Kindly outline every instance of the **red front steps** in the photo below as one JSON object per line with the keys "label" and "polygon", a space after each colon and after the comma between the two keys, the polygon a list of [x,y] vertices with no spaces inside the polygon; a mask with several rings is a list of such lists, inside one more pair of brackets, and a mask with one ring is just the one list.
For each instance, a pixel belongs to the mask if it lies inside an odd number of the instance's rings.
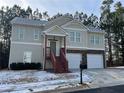
{"label": "red front steps", "polygon": [[60,56],[56,57],[55,56],[53,52],[51,50],[50,57],[53,67],[53,69],[55,73],[67,73],[68,71],[68,62],[67,62],[65,54],[64,49],[61,49],[60,52]]}

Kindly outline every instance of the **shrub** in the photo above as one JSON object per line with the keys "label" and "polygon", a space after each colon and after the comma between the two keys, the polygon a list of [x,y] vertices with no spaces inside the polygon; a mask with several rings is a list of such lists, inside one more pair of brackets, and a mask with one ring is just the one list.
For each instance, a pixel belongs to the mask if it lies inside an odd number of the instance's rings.
{"label": "shrub", "polygon": [[11,65],[10,63],[10,67],[12,70],[16,70],[16,63],[12,63]]}
{"label": "shrub", "polygon": [[20,63],[16,63],[16,70],[19,70],[26,69],[24,63],[18,62]]}
{"label": "shrub", "polygon": [[34,63],[36,62],[32,63],[25,63],[21,62],[17,63],[13,62],[15,63],[10,64],[10,68],[13,70],[19,70],[32,69],[41,69],[41,65],[42,67],[41,63]]}

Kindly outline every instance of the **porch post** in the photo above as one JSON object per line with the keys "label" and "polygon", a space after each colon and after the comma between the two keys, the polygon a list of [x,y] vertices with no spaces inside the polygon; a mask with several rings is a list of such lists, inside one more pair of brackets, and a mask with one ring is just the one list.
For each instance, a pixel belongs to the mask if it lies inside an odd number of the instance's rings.
{"label": "porch post", "polygon": [[65,54],[66,56],[66,35],[64,38],[64,44]]}
{"label": "porch post", "polygon": [[47,35],[45,35],[45,60],[44,67],[44,71],[46,68],[46,57],[47,45]]}

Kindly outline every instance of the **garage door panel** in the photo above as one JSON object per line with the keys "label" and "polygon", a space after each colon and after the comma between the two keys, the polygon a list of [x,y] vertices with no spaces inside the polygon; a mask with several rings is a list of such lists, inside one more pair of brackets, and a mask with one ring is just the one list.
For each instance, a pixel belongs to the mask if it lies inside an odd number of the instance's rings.
{"label": "garage door panel", "polygon": [[103,68],[103,55],[99,54],[87,54],[87,62],[88,68]]}
{"label": "garage door panel", "polygon": [[79,69],[79,65],[82,57],[81,58],[81,54],[77,53],[67,53],[66,57],[67,57],[69,68],[70,69]]}

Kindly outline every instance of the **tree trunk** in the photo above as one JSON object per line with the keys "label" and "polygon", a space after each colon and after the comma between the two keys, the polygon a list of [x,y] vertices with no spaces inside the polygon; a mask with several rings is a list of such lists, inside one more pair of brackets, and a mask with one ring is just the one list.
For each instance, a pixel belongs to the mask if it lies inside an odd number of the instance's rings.
{"label": "tree trunk", "polygon": [[122,51],[122,62],[124,66],[124,39],[123,36],[121,41]]}
{"label": "tree trunk", "polygon": [[108,48],[109,52],[108,50],[109,56],[108,57],[108,61],[110,64],[110,66],[113,66],[112,55],[112,48],[111,41],[111,37],[109,35],[108,42],[108,46],[109,50]]}

